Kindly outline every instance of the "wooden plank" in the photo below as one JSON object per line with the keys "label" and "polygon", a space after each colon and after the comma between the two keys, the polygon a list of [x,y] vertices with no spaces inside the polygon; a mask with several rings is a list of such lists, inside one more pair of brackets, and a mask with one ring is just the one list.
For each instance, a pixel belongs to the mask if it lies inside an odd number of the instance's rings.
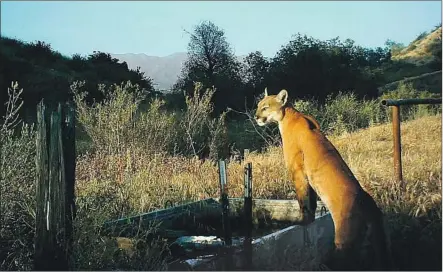
{"label": "wooden plank", "polygon": [[[105,222],[102,228],[102,233],[106,235],[115,236],[125,236],[129,237],[133,235],[144,228],[148,228],[154,224],[158,224],[158,233],[166,232],[169,229],[173,229],[178,222],[189,220],[196,220],[204,218],[221,218],[221,208],[219,203],[219,199],[210,198],[165,209],[164,209],[129,217],[122,218]],[[294,200],[252,199],[253,207],[253,216],[254,220],[262,219],[263,220],[272,220],[284,222],[296,222],[300,217],[298,202]],[[244,198],[229,198],[230,208],[230,218],[241,218],[244,212],[243,208]],[[316,214],[321,216],[321,211],[324,204],[318,200]]]}
{"label": "wooden plank", "polygon": [[[294,200],[282,200],[260,199],[252,199],[253,204],[253,216],[254,220],[261,219],[265,220],[265,219],[278,221],[285,222],[295,222],[301,218],[298,201]],[[231,208],[231,216],[240,216],[243,214],[244,200],[243,198],[230,198]],[[317,205],[316,214],[320,215],[322,207],[326,205],[321,201],[317,201]]]}
{"label": "wooden plank", "polygon": [[148,227],[154,224],[160,224],[158,228],[165,229],[173,228],[176,221],[182,218],[191,218],[196,219],[220,214],[221,210],[218,200],[213,198],[209,198],[204,200],[188,203],[165,209],[155,211],[134,216],[108,221],[103,224],[102,232],[105,234],[115,236],[130,236],[134,231],[134,229]]}

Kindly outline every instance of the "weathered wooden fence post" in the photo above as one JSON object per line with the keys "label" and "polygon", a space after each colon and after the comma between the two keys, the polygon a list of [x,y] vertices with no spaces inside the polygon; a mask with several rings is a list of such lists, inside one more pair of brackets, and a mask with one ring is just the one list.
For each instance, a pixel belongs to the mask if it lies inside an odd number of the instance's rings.
{"label": "weathered wooden fence post", "polygon": [[59,103],[55,110],[48,111],[42,100],[37,107],[37,130],[36,145],[37,149],[36,164],[37,191],[36,198],[36,225],[34,270],[70,270],[70,256],[72,245],[72,221],[75,216],[74,187],[75,175],[75,117],[73,107],[69,105],[63,109]]}
{"label": "weathered wooden fence post", "polygon": [[226,163],[223,159],[218,162],[220,185],[221,202],[222,210],[222,222],[224,234],[224,239],[225,245],[222,251],[225,256],[225,261],[221,270],[232,270],[233,265],[232,262],[232,235],[229,214],[230,207],[229,202],[228,196],[227,177]]}
{"label": "weathered wooden fence post", "polygon": [[222,210],[222,219],[224,234],[225,244],[229,246],[233,245],[232,244],[232,237],[229,219],[229,203],[228,196],[227,181],[226,164],[224,160],[220,160],[219,163],[219,172],[220,186],[220,190]]}
{"label": "weathered wooden fence post", "polygon": [[244,183],[244,232],[245,237],[244,244],[244,248],[245,266],[246,270],[251,270],[252,266],[252,222],[253,218],[252,217],[252,162],[248,162],[245,168]]}

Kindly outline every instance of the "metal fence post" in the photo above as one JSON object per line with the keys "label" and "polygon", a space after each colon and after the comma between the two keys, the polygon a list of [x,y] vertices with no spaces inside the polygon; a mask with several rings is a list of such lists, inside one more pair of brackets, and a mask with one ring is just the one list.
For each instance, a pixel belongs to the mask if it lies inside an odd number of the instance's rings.
{"label": "metal fence post", "polygon": [[402,174],[402,170],[401,149],[401,144],[400,113],[400,106],[396,105],[392,107],[393,136],[394,146],[394,170],[396,178],[398,182],[402,183],[403,179]]}
{"label": "metal fence post", "polygon": [[402,166],[401,153],[401,135],[400,122],[401,124],[400,115],[400,105],[408,105],[431,104],[442,104],[442,98],[427,98],[423,99],[415,98],[412,99],[386,99],[381,101],[381,104],[385,106],[392,107],[392,118],[393,130],[394,152],[394,172],[396,180],[403,186]]}

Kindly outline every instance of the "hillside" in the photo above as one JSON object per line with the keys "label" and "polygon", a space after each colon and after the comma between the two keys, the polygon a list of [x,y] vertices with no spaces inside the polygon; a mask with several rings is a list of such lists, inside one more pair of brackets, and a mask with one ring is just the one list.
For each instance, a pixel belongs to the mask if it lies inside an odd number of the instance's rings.
{"label": "hillside", "polygon": [[442,54],[441,53],[442,41],[442,27],[440,26],[428,34],[426,32],[421,34],[405,48],[396,54],[392,55],[392,60],[398,61],[402,61],[413,64],[418,65],[427,65],[437,60],[438,53]]}
{"label": "hillside", "polygon": [[441,56],[442,52],[442,27],[440,26],[429,33],[423,32],[407,46],[403,46],[398,50],[391,50],[392,54],[391,58],[392,62],[390,66],[384,68],[384,73],[386,84],[378,88],[380,93],[387,91],[393,90],[402,84],[409,83],[416,89],[420,91],[429,91],[435,93],[441,93],[442,80],[442,76],[441,72],[442,68]]}
{"label": "hillside", "polygon": [[[48,102],[65,101],[71,97],[70,86],[76,80],[85,81],[90,100],[100,101],[102,95],[97,90],[97,84],[121,83],[130,79],[133,83],[137,83],[149,93],[153,92],[152,81],[142,73],[136,70],[131,70],[125,62],[119,64],[118,60],[103,52],[94,52],[88,56],[75,55],[68,57],[64,56],[51,47],[51,45],[41,41],[27,43],[19,40],[6,37],[0,37],[0,106],[5,104],[7,97],[7,88],[11,86],[11,81],[17,81],[23,90],[22,97],[24,101],[23,113],[31,118],[35,113],[35,105],[43,98]],[[3,105],[0,110],[0,117],[4,112]]]}

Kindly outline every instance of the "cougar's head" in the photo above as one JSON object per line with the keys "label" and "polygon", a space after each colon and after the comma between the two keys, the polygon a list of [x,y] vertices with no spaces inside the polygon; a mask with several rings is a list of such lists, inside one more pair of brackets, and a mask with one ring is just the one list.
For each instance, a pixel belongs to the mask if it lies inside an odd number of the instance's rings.
{"label": "cougar's head", "polygon": [[255,120],[259,126],[263,126],[268,124],[272,122],[277,122],[282,120],[284,108],[287,102],[288,95],[287,91],[283,89],[276,95],[267,95],[267,88],[265,88],[265,95],[263,99],[258,103],[257,109],[255,115]]}

